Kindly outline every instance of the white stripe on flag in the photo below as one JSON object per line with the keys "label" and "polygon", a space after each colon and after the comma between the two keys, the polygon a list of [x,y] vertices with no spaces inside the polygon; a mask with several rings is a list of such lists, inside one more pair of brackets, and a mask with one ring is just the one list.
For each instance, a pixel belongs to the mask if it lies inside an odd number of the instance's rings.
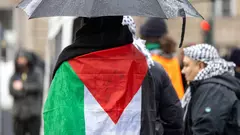
{"label": "white stripe on flag", "polygon": [[138,135],[140,134],[141,122],[141,103],[142,89],[140,88],[131,101],[125,109],[120,118],[117,124],[115,124],[92,95],[86,86],[84,88],[84,107],[85,123],[85,127],[86,135]]}

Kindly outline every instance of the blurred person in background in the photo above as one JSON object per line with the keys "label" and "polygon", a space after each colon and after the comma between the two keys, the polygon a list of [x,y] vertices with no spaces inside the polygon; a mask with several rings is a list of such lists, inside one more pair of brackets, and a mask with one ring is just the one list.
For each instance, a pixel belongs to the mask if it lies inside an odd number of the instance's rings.
{"label": "blurred person in background", "polygon": [[44,75],[45,69],[45,65],[44,61],[40,56],[33,52],[29,52],[32,58],[34,66],[37,68],[39,68],[43,73]]}
{"label": "blurred person in background", "polygon": [[234,62],[236,64],[235,73],[235,78],[236,76],[239,80],[240,78],[240,49],[238,48],[234,48],[236,49],[233,49],[230,55],[229,60],[230,61]]}
{"label": "blurred person in background", "polygon": [[179,61],[176,55],[176,43],[168,34],[167,36],[168,32],[167,26],[164,20],[160,18],[151,18],[146,21],[146,23],[141,26],[140,30],[140,34],[142,38],[146,40],[146,48],[150,51],[152,55],[152,59],[158,63],[161,64],[168,74],[175,89],[179,98],[181,99],[182,98],[184,94],[184,90],[181,72]]}
{"label": "blurred person in background", "polygon": [[190,85],[182,100],[182,104],[185,109],[184,119],[185,125],[184,135],[235,135],[239,134],[239,127],[233,123],[239,120],[239,112],[234,113],[240,108],[239,104],[240,94],[240,82],[234,76],[234,70],[235,64],[231,62],[226,61],[220,57],[217,51],[213,46],[206,44],[199,44],[184,48],[184,60],[183,58],[184,67],[182,71]]}
{"label": "blurred person in background", "polygon": [[10,94],[13,96],[14,100],[13,112],[14,126],[13,124],[14,128],[15,135],[25,135],[28,133],[31,135],[39,135],[41,122],[41,111],[42,103],[43,79],[43,75],[42,71],[33,64],[34,62],[31,53],[23,50],[21,50],[17,53],[15,61],[15,72],[11,78],[10,81]]}

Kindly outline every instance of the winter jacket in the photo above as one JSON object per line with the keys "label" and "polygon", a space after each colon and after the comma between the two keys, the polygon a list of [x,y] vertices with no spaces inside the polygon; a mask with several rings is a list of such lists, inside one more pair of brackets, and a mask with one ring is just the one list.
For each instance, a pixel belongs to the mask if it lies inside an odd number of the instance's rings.
{"label": "winter jacket", "polygon": [[[182,135],[183,131],[183,110],[181,106],[181,104],[174,88],[168,76],[168,75],[162,66],[156,62],[155,62],[153,67],[150,70],[154,79],[155,83],[154,83],[156,91],[156,97],[157,115],[157,119],[156,130],[159,127],[163,126],[164,135]],[[161,135],[162,130],[156,131],[160,132],[156,135]]]}
{"label": "winter jacket", "polygon": [[178,59],[175,57],[170,58],[166,58],[166,57],[154,54],[153,53],[152,58],[153,60],[162,65],[165,70],[166,71],[168,75],[179,98],[182,99],[182,98],[184,94],[184,90],[182,78],[181,74],[180,65]]}
{"label": "winter jacket", "polygon": [[191,90],[192,97],[189,104],[185,121],[185,126],[184,135],[225,135],[227,131],[226,128],[227,128],[228,120],[231,115],[232,108],[234,104],[240,96],[240,84],[238,80],[234,77],[226,73],[225,74],[207,79],[206,80],[198,81],[191,82],[190,86]]}
{"label": "winter jacket", "polygon": [[[41,115],[42,100],[43,84],[43,75],[41,70],[38,69],[40,68],[34,68],[33,64],[32,66],[31,63],[32,62],[30,59],[29,66],[29,71],[26,76],[27,78],[24,82],[22,79],[22,73],[20,72],[16,69],[16,71],[11,78],[10,81],[9,85],[10,93],[13,96],[14,100],[13,113],[14,117],[24,120],[30,118],[30,117],[39,116]],[[23,83],[23,90],[19,91],[14,89],[13,86],[13,82],[17,80],[21,80]]]}
{"label": "winter jacket", "polygon": [[[135,67],[139,62],[133,62],[143,58],[132,44],[133,40],[132,35],[127,26],[122,26],[122,20],[120,16],[119,23],[115,23],[110,17],[104,17],[102,18],[93,18],[77,32],[75,42],[63,50],[59,57],[53,74],[53,78],[48,97],[44,106],[44,127],[45,135],[64,135],[68,134],[75,135],[91,133],[95,135],[109,133],[108,131],[112,124],[102,124],[109,121],[108,117],[103,120],[99,117],[95,119],[98,121],[97,127],[90,128],[84,120],[82,124],[75,120],[76,116],[81,120],[88,119],[87,115],[81,115],[80,111],[84,109],[74,104],[81,104],[83,98],[77,97],[76,93],[82,93],[80,87],[91,89],[91,87],[96,85],[88,84],[88,79],[86,79],[85,75],[90,76],[96,74],[94,70],[98,73],[97,77],[101,76],[100,80],[105,78],[105,74],[100,73],[106,70],[108,73],[115,69],[113,76],[117,75],[117,71],[122,69],[121,61],[129,55],[132,57],[139,57],[136,59],[132,59],[132,67],[136,68],[135,70],[129,71],[128,76],[131,76],[133,71],[147,68],[146,73],[141,85],[142,91],[141,98],[142,100],[141,107],[136,110],[141,109],[140,123],[141,125],[139,131],[133,132],[132,130],[138,130],[138,128],[131,129],[132,125],[139,114],[134,117],[127,118],[126,121],[118,121],[112,118],[117,128],[112,128],[111,132],[124,134],[157,135],[168,135],[172,135],[173,132],[176,135],[181,135],[182,129],[182,111],[179,100],[171,84],[167,75],[161,66],[152,67],[149,71],[144,57],[143,65]],[[111,58],[122,58],[118,60],[120,65],[116,68],[116,63],[109,68],[106,64],[112,65],[108,62],[112,62]],[[135,83],[131,77],[120,83],[119,85],[127,80],[130,87]],[[103,82],[103,86],[107,87],[111,86],[114,81],[112,82]],[[103,64],[91,65],[91,60],[93,60]],[[131,53],[126,55],[126,52],[119,52],[115,50],[124,50]],[[120,127],[117,125],[122,122],[127,122]],[[74,79],[75,83],[71,83],[70,79]],[[88,106],[87,102],[83,102],[85,106]],[[91,110],[84,110],[89,111],[88,115],[92,113]],[[127,128],[118,131],[118,128]],[[93,80],[90,82],[94,83],[98,81]],[[104,98],[109,94],[105,93]],[[129,68],[129,64],[124,67]],[[61,87],[56,84],[62,84]],[[128,123],[131,118],[132,122]],[[119,19],[119,17],[115,17],[115,19]],[[115,55],[111,54],[115,51]],[[83,59],[91,59],[87,61]],[[138,76],[138,79],[143,77]],[[92,115],[92,118],[97,117]],[[112,57],[106,57],[110,55]],[[77,75],[79,77],[73,77]],[[119,115],[117,112],[115,115]],[[130,127],[126,127],[127,124]],[[106,113],[109,112],[105,110]]]}

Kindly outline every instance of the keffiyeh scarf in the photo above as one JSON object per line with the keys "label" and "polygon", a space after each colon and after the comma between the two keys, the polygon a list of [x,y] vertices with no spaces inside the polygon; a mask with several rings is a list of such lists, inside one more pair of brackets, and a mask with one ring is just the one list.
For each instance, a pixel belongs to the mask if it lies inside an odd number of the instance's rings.
{"label": "keffiyeh scarf", "polygon": [[[194,60],[200,61],[205,63],[207,66],[198,73],[194,79],[194,81],[198,81],[203,80],[214,77],[215,76],[221,75],[225,73],[229,73],[234,76],[234,72],[235,64],[232,62],[228,62],[221,58],[218,53],[216,49],[212,46],[207,44],[197,44],[183,49],[184,53],[184,55],[189,57]],[[186,92],[182,100],[181,99],[182,106],[183,108],[187,108],[187,106],[191,99],[191,94],[190,87],[189,87]],[[187,111],[188,110],[186,110],[185,115]]]}
{"label": "keffiyeh scarf", "polygon": [[150,69],[152,65],[153,67],[154,65],[154,63],[151,57],[151,56],[150,52],[146,49],[145,44],[145,40],[143,40],[136,36],[136,25],[132,17],[130,16],[124,16],[123,19],[122,25],[123,23],[123,25],[127,25],[129,29],[133,35],[133,40],[134,38],[133,44],[136,48],[144,54],[147,60],[147,62]]}
{"label": "keffiyeh scarf", "polygon": [[212,46],[207,44],[199,44],[197,45],[185,48],[184,51],[184,55],[189,57],[195,60],[203,62],[207,65],[204,69],[199,72],[195,78],[194,81],[199,80],[204,80],[215,76],[222,75],[222,74],[227,72],[234,76],[234,72],[235,64],[232,62],[228,62],[221,58],[218,53],[216,49]]}

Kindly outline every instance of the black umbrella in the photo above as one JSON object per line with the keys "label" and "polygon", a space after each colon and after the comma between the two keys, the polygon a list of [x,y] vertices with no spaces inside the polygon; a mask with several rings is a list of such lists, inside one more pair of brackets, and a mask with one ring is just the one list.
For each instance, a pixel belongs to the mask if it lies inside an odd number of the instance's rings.
{"label": "black umbrella", "polygon": [[74,16],[89,17],[112,16],[118,16],[127,15],[136,16],[155,17],[166,18],[183,17],[183,27],[181,40],[180,47],[182,43],[184,38],[186,19],[187,16],[194,17],[202,17],[190,3],[188,0],[24,0],[17,6],[22,9],[23,9],[30,18],[48,17],[55,16]]}
{"label": "black umbrella", "polygon": [[197,17],[201,17],[201,16],[190,3],[186,0],[24,0],[17,6],[24,10],[30,18],[46,17],[57,16],[77,16],[88,17],[111,16],[128,15],[135,16],[156,17],[165,18],[184,17],[183,10],[187,16]]}

